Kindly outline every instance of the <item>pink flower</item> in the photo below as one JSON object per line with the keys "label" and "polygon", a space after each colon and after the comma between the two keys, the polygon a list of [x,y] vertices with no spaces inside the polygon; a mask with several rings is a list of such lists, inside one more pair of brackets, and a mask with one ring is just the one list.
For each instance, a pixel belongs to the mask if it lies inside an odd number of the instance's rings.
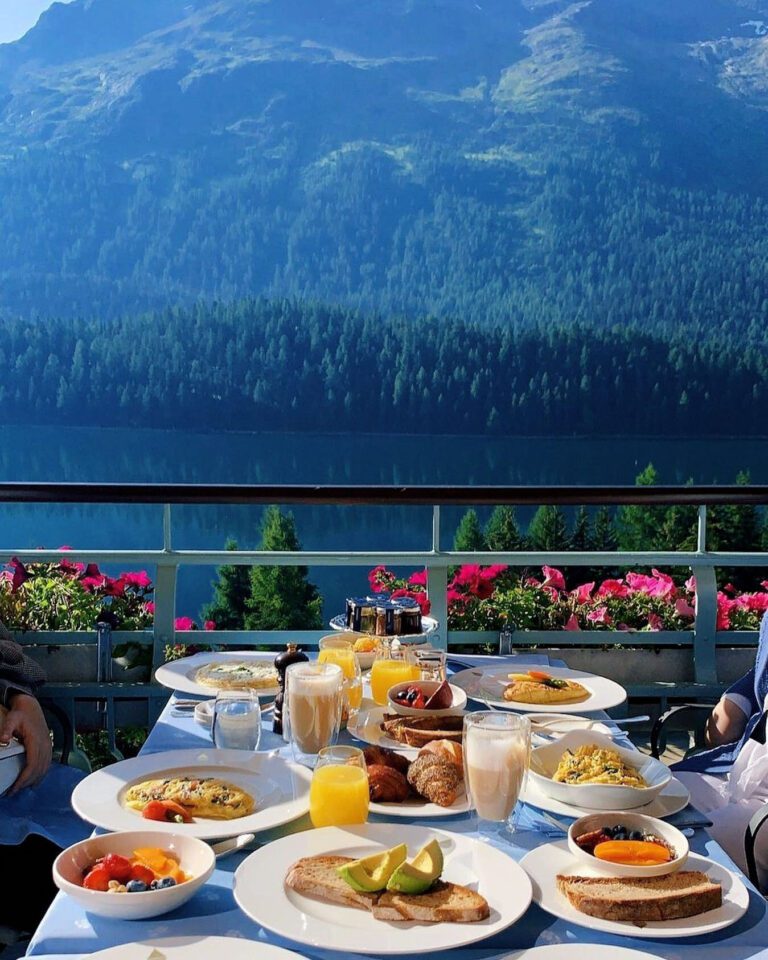
{"label": "pink flower", "polygon": [[595,586],[595,582],[589,582],[581,585],[572,591],[570,592],[570,596],[575,597],[577,604],[585,604],[590,601],[592,592]]}
{"label": "pink flower", "polygon": [[[97,573],[97,575],[90,576],[86,575],[81,576],[80,581],[83,588],[87,593],[105,587],[107,582],[107,578],[103,574]],[[90,563],[89,567],[94,567],[96,566]]]}
{"label": "pink flower", "polygon": [[61,551],[70,551],[74,548],[68,545],[62,545],[57,548]]}
{"label": "pink flower", "polygon": [[421,571],[417,571],[411,574],[408,581],[411,586],[421,586],[426,587],[427,583],[427,569]]}
{"label": "pink flower", "polygon": [[123,596],[125,592],[125,581],[121,578],[113,579],[105,577],[104,580],[104,593],[108,596]]}
{"label": "pink flower", "polygon": [[627,583],[633,591],[646,594],[650,596],[662,598],[671,597],[676,591],[672,577],[653,568],[652,572],[653,576],[649,576],[632,572],[627,573],[625,578]]}
{"label": "pink flower", "polygon": [[612,619],[608,612],[607,607],[603,606],[604,607],[599,607],[587,613],[587,620],[593,623],[603,624],[607,626],[612,624]]}
{"label": "pink flower", "polygon": [[648,627],[651,631],[656,632],[661,631],[663,624],[661,617],[657,614],[653,612],[649,614],[648,621]]}
{"label": "pink flower", "polygon": [[451,586],[464,586],[470,594],[481,599],[487,599],[491,597],[494,591],[492,583],[492,579],[487,576],[485,571],[478,565],[463,565],[455,576]]}
{"label": "pink flower", "polygon": [[13,569],[12,582],[12,592],[14,592],[21,587],[24,582],[30,578],[27,570],[17,557],[13,557],[10,561],[10,565]]}
{"label": "pink flower", "polygon": [[206,620],[204,623],[204,630],[208,631],[212,631],[216,630],[216,623],[212,620]]}
{"label": "pink flower", "polygon": [[469,598],[465,594],[458,591],[453,587],[449,585],[447,592],[447,601],[449,605],[454,604],[465,604]]}
{"label": "pink flower", "polygon": [[745,602],[746,608],[751,611],[762,612],[768,610],[768,593],[754,593],[743,595],[741,599]]}
{"label": "pink flower", "polygon": [[579,631],[580,629],[578,618],[575,613],[572,613],[564,626],[564,630],[569,631]]}
{"label": "pink flower", "polygon": [[761,582],[761,586],[765,589],[768,590],[768,580]]}
{"label": "pink flower", "polygon": [[717,597],[717,611],[716,630],[726,630],[731,626],[730,614],[732,610],[737,604],[723,592],[718,592]]}
{"label": "pink flower", "polygon": [[395,579],[395,575],[383,565],[379,565],[369,572],[368,578],[370,587],[373,592],[377,593],[386,591]]}
{"label": "pink flower", "polygon": [[695,617],[695,612],[694,608],[685,598],[679,598],[675,604],[675,610],[678,615],[682,617]]}
{"label": "pink flower", "polygon": [[690,593],[696,593],[696,577],[692,575],[685,582],[684,586],[686,591]]}
{"label": "pink flower", "polygon": [[145,609],[148,614],[154,615],[155,609],[155,605],[154,601],[147,601],[145,604]]}
{"label": "pink flower", "polygon": [[188,617],[182,616],[184,617],[179,617],[174,620],[174,630],[187,631],[198,629],[195,621]]}
{"label": "pink flower", "polygon": [[737,591],[735,586],[729,582],[723,586],[723,592],[732,594],[736,594]]}
{"label": "pink flower", "polygon": [[58,565],[59,570],[63,573],[72,577],[76,577],[83,573],[85,569],[85,564],[77,562],[74,563],[67,560],[62,560]]}
{"label": "pink flower", "polygon": [[524,581],[524,585],[527,586],[540,587],[542,583],[534,577],[529,577]]}
{"label": "pink flower", "polygon": [[545,565],[541,567],[545,578],[542,585],[546,587],[552,587],[557,590],[565,590],[566,588],[564,577],[561,571]]}
{"label": "pink flower", "polygon": [[146,571],[136,571],[121,573],[121,577],[127,586],[131,586],[143,589],[152,588],[152,581]]}
{"label": "pink flower", "polygon": [[630,589],[624,584],[622,580],[610,579],[606,579],[599,588],[596,595],[597,599],[609,596],[624,598],[630,595]]}

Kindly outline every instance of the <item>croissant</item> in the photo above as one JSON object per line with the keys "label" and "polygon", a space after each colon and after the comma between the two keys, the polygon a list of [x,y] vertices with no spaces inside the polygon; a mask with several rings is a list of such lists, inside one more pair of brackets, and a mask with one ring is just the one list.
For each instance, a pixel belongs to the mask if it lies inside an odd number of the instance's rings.
{"label": "croissant", "polygon": [[404,775],[406,775],[411,761],[407,758],[390,749],[374,745],[365,748],[363,752],[366,764],[369,766],[374,765],[389,767],[398,771]]}
{"label": "croissant", "polygon": [[407,799],[411,792],[408,781],[403,773],[390,767],[376,764],[371,764],[367,769],[369,786],[370,800],[374,802],[401,802]]}
{"label": "croissant", "polygon": [[427,753],[419,756],[411,763],[407,778],[408,782],[419,795],[432,802],[444,807],[452,806],[457,798],[462,778],[456,765],[442,756]]}

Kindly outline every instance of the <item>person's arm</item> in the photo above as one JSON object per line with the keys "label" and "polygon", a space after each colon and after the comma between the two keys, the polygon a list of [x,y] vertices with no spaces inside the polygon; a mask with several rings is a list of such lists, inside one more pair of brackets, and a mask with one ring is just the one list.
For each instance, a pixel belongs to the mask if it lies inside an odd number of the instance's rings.
{"label": "person's arm", "polygon": [[33,786],[40,782],[48,770],[52,757],[52,746],[50,734],[42,709],[36,698],[26,693],[14,692],[9,697],[7,712],[0,731],[0,747],[8,745],[14,736],[24,745],[26,764],[10,789],[8,795],[16,793],[26,787]]}
{"label": "person's arm", "polygon": [[0,638],[0,704],[9,708],[10,701],[15,694],[22,693],[33,696],[45,681],[45,674],[39,665],[33,660],[25,655],[21,646],[10,638]]}
{"label": "person's arm", "polygon": [[714,709],[707,722],[705,737],[708,746],[714,747],[738,741],[743,734],[750,716],[760,708],[755,699],[754,690],[754,668],[736,682],[727,690]]}

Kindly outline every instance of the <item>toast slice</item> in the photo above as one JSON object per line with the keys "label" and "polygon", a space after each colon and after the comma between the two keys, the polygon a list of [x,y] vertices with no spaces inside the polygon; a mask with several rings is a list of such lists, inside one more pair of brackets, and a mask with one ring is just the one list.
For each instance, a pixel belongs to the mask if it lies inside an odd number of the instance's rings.
{"label": "toast slice", "polygon": [[393,739],[414,747],[421,747],[434,740],[442,739],[461,742],[463,734],[463,716],[433,717],[404,717],[399,715],[385,714],[380,728]]}
{"label": "toast slice", "polygon": [[284,881],[286,886],[299,893],[320,898],[329,901],[370,910],[379,897],[378,893],[356,892],[337,872],[337,867],[353,861],[351,857],[325,855],[304,858],[296,862],[289,868]]}
{"label": "toast slice", "polygon": [[490,914],[489,906],[484,897],[466,887],[439,880],[428,892],[418,895],[412,895],[390,892],[383,892],[372,908],[374,917],[381,920],[394,921],[447,922],[464,923],[477,922],[486,919]]}
{"label": "toast slice", "polygon": [[722,888],[700,871],[682,871],[660,877],[632,878],[585,877],[557,875],[557,888],[569,901],[574,908],[585,914],[607,920],[640,923],[652,921],[661,921],[691,917],[722,906]]}

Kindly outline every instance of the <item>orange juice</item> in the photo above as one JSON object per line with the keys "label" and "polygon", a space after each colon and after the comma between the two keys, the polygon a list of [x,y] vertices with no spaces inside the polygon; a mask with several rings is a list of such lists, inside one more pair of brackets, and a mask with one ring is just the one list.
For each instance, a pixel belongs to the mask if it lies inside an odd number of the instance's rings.
{"label": "orange juice", "polygon": [[368,817],[369,797],[369,789],[366,771],[360,767],[335,764],[321,767],[314,771],[310,789],[310,817],[314,827],[365,823]]}
{"label": "orange juice", "polygon": [[379,706],[384,706],[388,703],[387,696],[388,691],[394,684],[414,682],[420,678],[420,669],[404,660],[381,659],[374,661],[370,675],[371,693],[374,700]]}
{"label": "orange juice", "polygon": [[349,707],[354,710],[359,709],[362,701],[362,689],[355,654],[352,649],[330,647],[325,649],[321,649],[318,655],[318,663],[332,663],[338,665],[341,669],[347,682],[344,688]]}

